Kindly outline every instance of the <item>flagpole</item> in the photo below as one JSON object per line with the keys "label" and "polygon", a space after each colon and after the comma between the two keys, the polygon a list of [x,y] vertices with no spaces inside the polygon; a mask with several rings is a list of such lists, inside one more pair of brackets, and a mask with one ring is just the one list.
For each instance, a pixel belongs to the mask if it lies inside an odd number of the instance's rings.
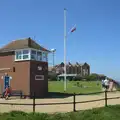
{"label": "flagpole", "polygon": [[66,32],[66,9],[64,7],[64,93],[67,89],[67,85],[66,76],[66,41],[67,37]]}

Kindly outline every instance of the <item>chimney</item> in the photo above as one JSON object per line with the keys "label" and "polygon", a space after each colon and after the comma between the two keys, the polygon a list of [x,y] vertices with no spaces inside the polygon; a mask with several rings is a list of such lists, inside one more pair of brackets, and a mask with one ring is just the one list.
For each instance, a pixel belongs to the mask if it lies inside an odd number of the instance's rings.
{"label": "chimney", "polygon": [[32,43],[30,36],[28,39],[28,46],[31,47],[31,41]]}

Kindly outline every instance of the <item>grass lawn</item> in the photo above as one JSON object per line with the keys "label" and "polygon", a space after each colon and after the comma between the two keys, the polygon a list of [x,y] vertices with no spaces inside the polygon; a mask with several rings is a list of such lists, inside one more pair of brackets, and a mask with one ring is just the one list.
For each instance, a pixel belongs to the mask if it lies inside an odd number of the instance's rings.
{"label": "grass lawn", "polygon": [[[75,91],[76,95],[78,93],[85,93],[100,92],[101,90],[101,85],[100,81],[98,86],[96,81],[86,82],[88,81],[79,81],[79,84],[82,84],[83,87],[78,87],[76,86],[77,82],[78,81],[68,81],[67,84],[67,89],[66,93],[74,93]],[[62,81],[49,81],[49,92],[64,92],[64,82]]]}
{"label": "grass lawn", "polygon": [[120,112],[119,114],[120,109],[120,105],[114,105],[116,106],[111,106],[100,108],[98,108],[90,110],[76,112],[64,113],[49,114],[45,113],[34,113],[36,114],[31,113],[27,113],[15,111],[8,113],[6,113],[0,114],[0,120],[120,120]]}

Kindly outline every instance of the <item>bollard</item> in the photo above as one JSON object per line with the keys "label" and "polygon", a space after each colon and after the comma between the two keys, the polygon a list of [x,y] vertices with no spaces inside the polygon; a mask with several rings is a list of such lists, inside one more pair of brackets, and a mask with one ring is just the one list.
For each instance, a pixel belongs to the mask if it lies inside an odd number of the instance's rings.
{"label": "bollard", "polygon": [[105,90],[105,107],[107,107],[107,90]]}
{"label": "bollard", "polygon": [[76,112],[76,101],[75,99],[76,95],[75,97],[76,94],[74,92],[73,97],[73,112]]}
{"label": "bollard", "polygon": [[33,113],[35,113],[35,93],[34,91],[33,98]]}

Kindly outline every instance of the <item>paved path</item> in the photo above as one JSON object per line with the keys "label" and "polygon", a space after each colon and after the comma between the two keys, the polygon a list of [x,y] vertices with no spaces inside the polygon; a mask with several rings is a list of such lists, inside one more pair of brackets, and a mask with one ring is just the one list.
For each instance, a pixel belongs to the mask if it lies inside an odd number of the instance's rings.
{"label": "paved path", "polygon": [[[69,112],[73,110],[73,104],[63,104],[59,105],[48,105],[42,106],[44,105],[36,106],[36,112],[45,112],[49,113],[60,112]],[[0,112],[8,112],[12,110],[21,110],[27,112],[32,112],[33,107],[29,105],[28,106],[20,105],[22,106],[18,105],[0,105]],[[105,105],[105,101],[104,100],[102,101],[92,102],[88,103],[84,103],[76,104],[76,110],[82,110],[95,108],[97,107],[101,107]],[[55,103],[53,102],[57,103],[62,102],[60,103],[69,102],[73,102],[73,97],[67,97],[69,98],[49,99],[36,99],[36,104],[43,103]],[[100,99],[104,98],[104,94],[100,94],[98,95],[86,95],[76,96],[76,100],[77,102],[84,101]],[[19,103],[32,104],[33,101],[29,99],[20,99],[22,100],[18,99],[8,100],[0,99],[0,103]],[[108,105],[111,105],[120,104],[120,99],[111,99],[113,100],[108,100]],[[120,97],[120,92],[115,92],[117,93],[108,93],[108,98],[111,97]]]}

